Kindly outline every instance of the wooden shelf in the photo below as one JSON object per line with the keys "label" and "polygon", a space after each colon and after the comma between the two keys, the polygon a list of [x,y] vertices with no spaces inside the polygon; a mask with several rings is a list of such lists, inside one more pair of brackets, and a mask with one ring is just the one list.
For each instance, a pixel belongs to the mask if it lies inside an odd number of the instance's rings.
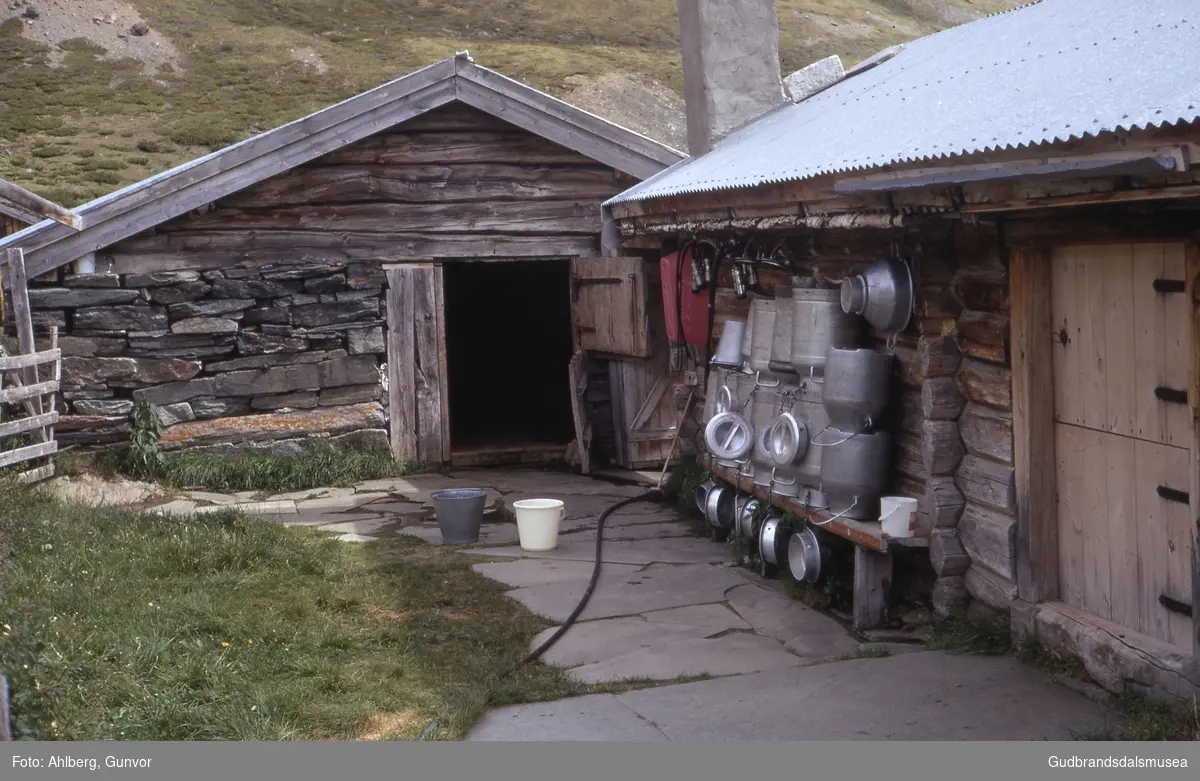
{"label": "wooden shelf", "polygon": [[[872,551],[880,553],[888,553],[891,546],[913,548],[928,548],[930,539],[921,537],[905,538],[893,538],[883,534],[881,524],[877,522],[865,522],[846,519],[840,519],[824,524],[820,528]],[[738,478],[734,470],[714,463],[712,459],[706,456],[706,460],[713,475],[732,485],[736,485],[740,491],[753,495],[775,507],[794,514],[798,517],[821,523],[826,521],[831,514],[809,509],[797,500],[771,495],[768,489],[754,485],[749,477]]]}

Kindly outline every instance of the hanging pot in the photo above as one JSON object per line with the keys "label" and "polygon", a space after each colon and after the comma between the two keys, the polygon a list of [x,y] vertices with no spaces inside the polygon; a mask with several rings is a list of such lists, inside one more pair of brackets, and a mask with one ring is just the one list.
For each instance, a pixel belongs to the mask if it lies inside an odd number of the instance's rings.
{"label": "hanging pot", "polygon": [[726,520],[732,517],[735,506],[736,493],[731,486],[719,485],[708,493],[705,510],[705,517],[709,524],[715,527],[722,527]]}
{"label": "hanging pot", "polygon": [[764,522],[759,537],[759,555],[763,562],[772,566],[777,566],[787,559],[788,539],[791,534],[791,530],[783,527],[782,517],[770,516]]}
{"label": "hanging pot", "polygon": [[754,298],[751,303],[750,316],[752,324],[751,329],[750,352],[749,365],[755,371],[766,373],[770,371],[771,352],[774,336],[774,326],[776,315],[776,301],[771,298]]}
{"label": "hanging pot", "polygon": [[864,273],[846,278],[842,283],[841,294],[841,306],[846,313],[861,315],[876,329],[890,334],[902,332],[910,320],[915,297],[911,271],[903,258],[885,257],[877,261]]}
{"label": "hanging pot", "polygon": [[706,508],[708,496],[717,485],[714,480],[709,480],[699,485],[698,485],[695,491],[695,500],[698,511],[704,514],[707,510]]}
{"label": "hanging pot", "polygon": [[842,431],[853,432],[866,430],[879,421],[880,416],[887,407],[891,388],[893,356],[867,348],[847,349],[830,347],[825,368],[825,376],[821,385],[823,406],[831,424]]}
{"label": "hanging pot", "polygon": [[740,506],[737,513],[736,526],[738,535],[746,539],[752,538],[754,517],[762,503],[758,498],[748,497],[740,502]]}
{"label": "hanging pot", "polygon": [[839,302],[839,292],[835,289],[813,289],[796,287],[793,291],[792,302],[792,333],[791,362],[794,371],[802,376],[821,373],[830,347],[846,348],[857,346],[861,322],[857,317],[843,311]]}
{"label": "hanging pot", "polygon": [[743,460],[753,447],[753,427],[740,413],[729,411],[714,416],[706,426],[705,441],[710,452],[720,461],[739,462]]}
{"label": "hanging pot", "polygon": [[819,578],[821,565],[821,556],[818,541],[813,531],[807,527],[792,535],[788,542],[788,559],[789,569],[794,579],[798,581],[816,582]]}
{"label": "hanging pot", "polygon": [[723,326],[716,351],[711,360],[712,365],[733,368],[742,366],[742,359],[741,348],[744,337],[746,325],[745,321],[739,320],[728,320]]}
{"label": "hanging pot", "polygon": [[738,403],[738,397],[736,391],[727,384],[723,384],[717,392],[715,408],[715,414],[725,413],[735,409]]}

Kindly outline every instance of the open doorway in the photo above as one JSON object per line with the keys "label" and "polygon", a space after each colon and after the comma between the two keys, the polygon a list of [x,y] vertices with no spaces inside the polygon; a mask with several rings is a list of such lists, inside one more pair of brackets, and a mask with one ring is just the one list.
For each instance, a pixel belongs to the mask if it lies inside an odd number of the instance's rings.
{"label": "open doorway", "polygon": [[567,260],[445,263],[443,269],[446,356],[452,462],[465,463],[535,462],[562,458],[567,444],[575,437],[567,369],[572,355],[572,332],[569,287],[570,266]]}

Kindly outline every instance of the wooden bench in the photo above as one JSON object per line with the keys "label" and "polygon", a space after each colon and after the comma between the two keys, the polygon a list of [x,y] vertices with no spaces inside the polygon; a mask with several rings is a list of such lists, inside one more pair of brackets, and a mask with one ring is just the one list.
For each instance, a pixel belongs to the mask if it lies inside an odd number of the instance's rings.
{"label": "wooden bench", "polygon": [[853,625],[856,630],[880,628],[886,618],[887,599],[893,575],[892,549],[896,547],[917,548],[928,548],[930,539],[921,537],[895,538],[884,535],[880,523],[870,523],[841,518],[826,522],[830,514],[807,508],[798,500],[771,495],[768,489],[754,485],[749,477],[739,477],[734,469],[718,465],[707,455],[705,459],[712,476],[738,488],[741,493],[753,495],[779,509],[821,524],[820,528],[855,544],[853,595]]}

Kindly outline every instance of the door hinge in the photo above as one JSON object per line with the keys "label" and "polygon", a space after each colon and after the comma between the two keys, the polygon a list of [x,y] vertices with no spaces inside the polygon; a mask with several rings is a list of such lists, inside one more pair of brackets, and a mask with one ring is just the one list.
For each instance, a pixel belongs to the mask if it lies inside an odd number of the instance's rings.
{"label": "door hinge", "polygon": [[1190,493],[1174,489],[1164,485],[1159,485],[1157,488],[1158,495],[1165,500],[1176,502],[1186,505],[1190,504]]}
{"label": "door hinge", "polygon": [[1174,293],[1181,293],[1185,292],[1185,280],[1164,279],[1160,278],[1154,280],[1153,285],[1155,291],[1161,294]]}
{"label": "door hinge", "polygon": [[1170,403],[1182,404],[1184,405],[1188,404],[1188,391],[1164,387],[1156,387],[1154,392],[1156,397],[1160,400]]}
{"label": "door hinge", "polygon": [[1188,617],[1192,617],[1192,606],[1183,602],[1174,599],[1162,593],[1159,598],[1160,604],[1169,611]]}

